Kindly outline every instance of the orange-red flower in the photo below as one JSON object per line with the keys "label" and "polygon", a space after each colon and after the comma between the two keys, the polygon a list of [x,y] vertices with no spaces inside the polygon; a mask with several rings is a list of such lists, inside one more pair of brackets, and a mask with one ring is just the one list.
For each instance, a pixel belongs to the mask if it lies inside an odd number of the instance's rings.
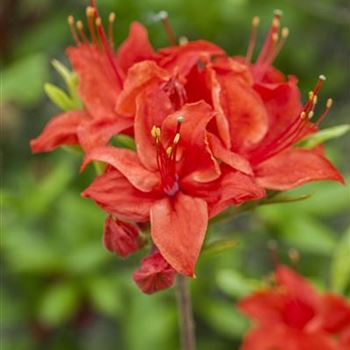
{"label": "orange-red flower", "polygon": [[243,341],[242,350],[271,350],[275,349],[292,350],[332,350],[343,349],[341,343],[345,344],[345,338],[350,326],[350,304],[340,297],[329,293],[323,294],[318,293],[304,278],[285,266],[278,266],[275,275],[275,285],[268,289],[253,294],[240,301],[239,308],[255,322],[255,326],[248,333]]}
{"label": "orange-red flower", "polygon": [[[81,21],[76,22],[78,33],[76,30],[74,20],[71,15],[68,20],[76,43],[76,47],[69,47],[66,51],[73,68],[79,79],[78,92],[83,104],[83,110],[72,111],[60,114],[52,119],[46,126],[40,136],[30,142],[33,152],[43,152],[50,151],[62,145],[79,145],[86,151],[98,146],[104,146],[111,137],[132,127],[132,120],[120,116],[115,110],[116,100],[123,87],[125,76],[128,70],[134,63],[151,58],[154,54],[153,49],[149,43],[147,33],[144,27],[138,22],[132,23],[128,38],[122,43],[117,51],[113,50],[113,41],[112,30],[108,30],[110,35],[108,39],[103,29],[101,20],[96,9],[92,7],[87,7],[87,21],[92,43],[88,41]],[[112,13],[109,18],[110,29],[116,17]]]}
{"label": "orange-red flower", "polygon": [[84,165],[93,160],[103,161],[111,166],[103,175],[97,178],[89,188],[84,191],[84,196],[92,198],[107,212],[122,219],[143,222],[150,220],[152,240],[164,258],[177,272],[190,276],[194,276],[194,268],[202,246],[209,218],[231,204],[238,204],[244,201],[263,197],[264,191],[256,185],[251,177],[237,171],[227,171],[226,167],[220,168],[208,146],[206,128],[213,116],[213,110],[204,101],[186,105],[178,111],[173,112],[170,100],[162,89],[151,89],[143,92],[137,99],[137,109],[135,123],[135,140],[138,152],[110,147],[98,148],[87,154]]}

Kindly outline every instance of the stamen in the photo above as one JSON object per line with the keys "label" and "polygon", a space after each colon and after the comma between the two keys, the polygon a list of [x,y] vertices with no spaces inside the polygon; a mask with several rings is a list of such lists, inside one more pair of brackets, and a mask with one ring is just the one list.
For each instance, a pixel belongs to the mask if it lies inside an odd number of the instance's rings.
{"label": "stamen", "polygon": [[260,20],[260,18],[256,16],[252,18],[252,27],[250,36],[249,43],[246,56],[246,61],[245,59],[246,64],[250,63],[254,50],[256,44],[256,40],[257,28],[259,24]]}
{"label": "stamen", "polygon": [[179,39],[179,44],[180,46],[184,46],[188,44],[189,41],[187,37],[185,36],[181,36]]}
{"label": "stamen", "polygon": [[81,44],[80,43],[80,41],[76,32],[75,27],[75,23],[74,18],[71,14],[67,19],[70,30],[73,38],[77,45]]}
{"label": "stamen", "polygon": [[115,13],[111,12],[109,16],[109,22],[108,31],[109,43],[112,49],[113,47],[114,49],[114,42],[113,29],[113,25],[116,18],[116,17]]}
{"label": "stamen", "polygon": [[96,26],[98,35],[101,41],[108,59],[113,70],[120,85],[123,86],[123,82],[121,78],[121,76],[116,65],[115,65],[113,57],[110,46],[108,44],[104,30],[102,25],[102,21],[100,17],[97,17],[95,21]]}
{"label": "stamen", "polygon": [[174,138],[173,140],[173,144],[175,145],[178,144],[178,143],[180,139],[180,133],[177,133]]}
{"label": "stamen", "polygon": [[163,25],[165,31],[167,35],[169,43],[174,46],[177,46],[177,41],[176,36],[172,28],[168,17],[168,13],[165,11],[160,11],[158,15]]}
{"label": "stamen", "polygon": [[80,20],[79,19],[76,23],[76,26],[77,28],[83,43],[85,44],[89,44],[89,42],[85,34],[84,29],[83,22]]}
{"label": "stamen", "polygon": [[318,119],[316,123],[317,128],[328,114],[333,104],[333,102],[332,98],[328,98],[326,104],[326,108],[325,110]]}
{"label": "stamen", "polygon": [[167,155],[170,157],[172,153],[173,150],[171,146],[169,146],[166,150]]}
{"label": "stamen", "polygon": [[88,6],[86,9],[86,14],[88,26],[89,31],[93,42],[95,46],[98,46],[98,42],[95,30],[94,24],[95,10],[92,6]]}
{"label": "stamen", "polygon": [[314,111],[310,111],[308,114],[308,119],[311,120],[314,115]]}

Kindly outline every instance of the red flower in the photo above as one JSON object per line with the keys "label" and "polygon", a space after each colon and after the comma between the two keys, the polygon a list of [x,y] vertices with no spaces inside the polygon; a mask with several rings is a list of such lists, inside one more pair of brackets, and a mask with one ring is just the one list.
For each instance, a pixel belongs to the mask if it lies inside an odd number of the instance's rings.
{"label": "red flower", "polygon": [[169,98],[163,90],[157,86],[142,92],[137,99],[137,109],[134,127],[137,153],[128,150],[109,147],[96,149],[87,155],[83,167],[92,160],[99,160],[111,165],[104,175],[98,177],[90,187],[82,193],[86,197],[91,197],[107,212],[122,219],[139,222],[151,221],[151,235],[154,243],[168,263],[178,272],[190,276],[194,276],[194,268],[201,249],[207,226],[208,218],[231,204],[238,204],[244,201],[262,197],[264,193],[249,176],[235,171],[227,171],[226,167],[220,169],[208,146],[206,127],[213,117],[213,111],[204,101],[185,105],[181,110],[174,112]]}
{"label": "red flower", "polygon": [[105,247],[111,252],[115,253],[121,257],[125,257],[129,255],[134,252],[138,251],[140,247],[138,239],[139,238],[140,230],[134,225],[121,221],[117,219],[113,219],[112,216],[108,216],[105,222],[104,235],[104,239],[103,237]]}
{"label": "red flower", "polygon": [[[124,79],[129,68],[135,63],[152,57],[154,53],[152,48],[148,41],[147,32],[141,24],[135,22],[131,25],[129,36],[125,42],[121,44],[116,54],[113,50],[113,37],[111,36],[107,39],[96,9],[92,7],[87,7],[87,21],[92,43],[88,43],[81,20],[77,22],[78,34],[74,27],[74,20],[70,15],[69,20],[73,36],[77,42],[77,46],[68,48],[67,53],[73,67],[79,78],[78,92],[84,106],[84,110],[74,111],[60,114],[49,122],[39,137],[31,141],[32,152],[43,152],[50,151],[62,145],[74,145],[78,144],[86,151],[98,146],[104,146],[112,136],[132,127],[132,120],[122,117],[115,112],[115,106],[116,100],[123,86]],[[110,14],[109,21],[111,26],[115,18],[114,14]]]}
{"label": "red flower", "polygon": [[151,294],[164,289],[170,288],[175,283],[176,272],[168,263],[162,256],[158,251],[156,251],[150,255],[142,260],[141,266],[138,270],[133,273],[133,278],[136,283],[143,292],[147,294]]}
{"label": "red flower", "polygon": [[247,334],[242,346],[242,350],[271,350],[275,349],[292,350],[334,350],[338,349],[336,339],[350,324],[350,305],[342,298],[328,294],[324,295],[319,295],[306,280],[285,266],[279,266],[275,273],[276,285],[265,291],[258,292],[240,301],[239,308],[256,322],[256,326]]}

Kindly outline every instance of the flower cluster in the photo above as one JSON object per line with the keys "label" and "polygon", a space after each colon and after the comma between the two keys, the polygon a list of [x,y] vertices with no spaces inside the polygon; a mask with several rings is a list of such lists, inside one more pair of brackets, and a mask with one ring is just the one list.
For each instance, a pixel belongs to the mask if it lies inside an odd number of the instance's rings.
{"label": "flower cluster", "polygon": [[[67,48],[67,54],[78,79],[77,95],[80,99],[80,107],[69,109],[51,120],[38,138],[30,142],[33,152],[50,151],[62,145],[78,145],[84,153],[83,170],[89,162],[106,164],[104,170],[83,193],[84,197],[93,199],[108,215],[105,224],[104,242],[108,250],[124,257],[145,246],[150,246],[150,255],[143,260],[140,269],[134,273],[134,280],[146,294],[172,286],[176,273],[194,277],[196,263],[201,251],[209,220],[230,206],[264,198],[267,190],[285,191],[310,181],[329,179],[343,182],[342,177],[325,156],[321,145],[310,149],[299,147],[299,141],[316,132],[320,123],[331,107],[332,99],[328,100],[323,114],[315,119],[314,114],[318,93],[325,78],[321,75],[306,103],[302,104],[296,77],[284,75],[271,65],[287,38],[288,30],[280,27],[280,12],[275,12],[270,30],[256,61],[252,61],[259,18],[254,18],[250,42],[246,56],[231,57],[221,48],[210,42],[181,40],[178,44],[171,34],[172,46],[156,50],[149,43],[146,29],[138,22],[132,22],[128,38],[115,51],[113,39],[114,13],[109,16],[108,30],[106,31],[93,1],[86,11],[88,35],[81,21],[75,22],[71,15],[68,20],[76,46]],[[127,147],[119,142],[121,135],[128,140]],[[163,20],[169,30],[166,16],[161,14]]]}
{"label": "flower cluster", "polygon": [[350,304],[342,297],[329,293],[319,294],[307,280],[286,266],[280,265],[276,270],[274,277],[274,285],[268,289],[260,291],[240,301],[239,308],[257,323],[247,334],[242,345],[242,350],[304,350],[345,350],[350,348]]}

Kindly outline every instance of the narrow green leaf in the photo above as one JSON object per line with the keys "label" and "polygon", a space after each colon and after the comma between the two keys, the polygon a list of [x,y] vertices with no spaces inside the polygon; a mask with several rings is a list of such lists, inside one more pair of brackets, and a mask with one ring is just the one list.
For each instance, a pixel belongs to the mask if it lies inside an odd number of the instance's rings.
{"label": "narrow green leaf", "polygon": [[307,149],[310,149],[329,140],[340,137],[347,133],[350,129],[350,125],[348,124],[344,124],[346,125],[340,125],[321,130],[307,137],[299,142],[297,146],[300,147]]}
{"label": "narrow green leaf", "polygon": [[331,275],[332,289],[339,293],[343,293],[349,284],[350,280],[350,228],[349,228],[337,245],[335,251],[331,267]]}
{"label": "narrow green leaf", "polygon": [[76,107],[74,101],[61,89],[52,84],[48,83],[44,84],[44,89],[46,93],[53,103],[61,109],[65,111],[68,111],[76,109]]}
{"label": "narrow green leaf", "polygon": [[231,239],[222,239],[224,240],[220,240],[212,242],[206,245],[202,250],[201,256],[212,256],[223,252],[227,250],[229,250],[237,246],[238,244],[239,243],[235,240]]}

